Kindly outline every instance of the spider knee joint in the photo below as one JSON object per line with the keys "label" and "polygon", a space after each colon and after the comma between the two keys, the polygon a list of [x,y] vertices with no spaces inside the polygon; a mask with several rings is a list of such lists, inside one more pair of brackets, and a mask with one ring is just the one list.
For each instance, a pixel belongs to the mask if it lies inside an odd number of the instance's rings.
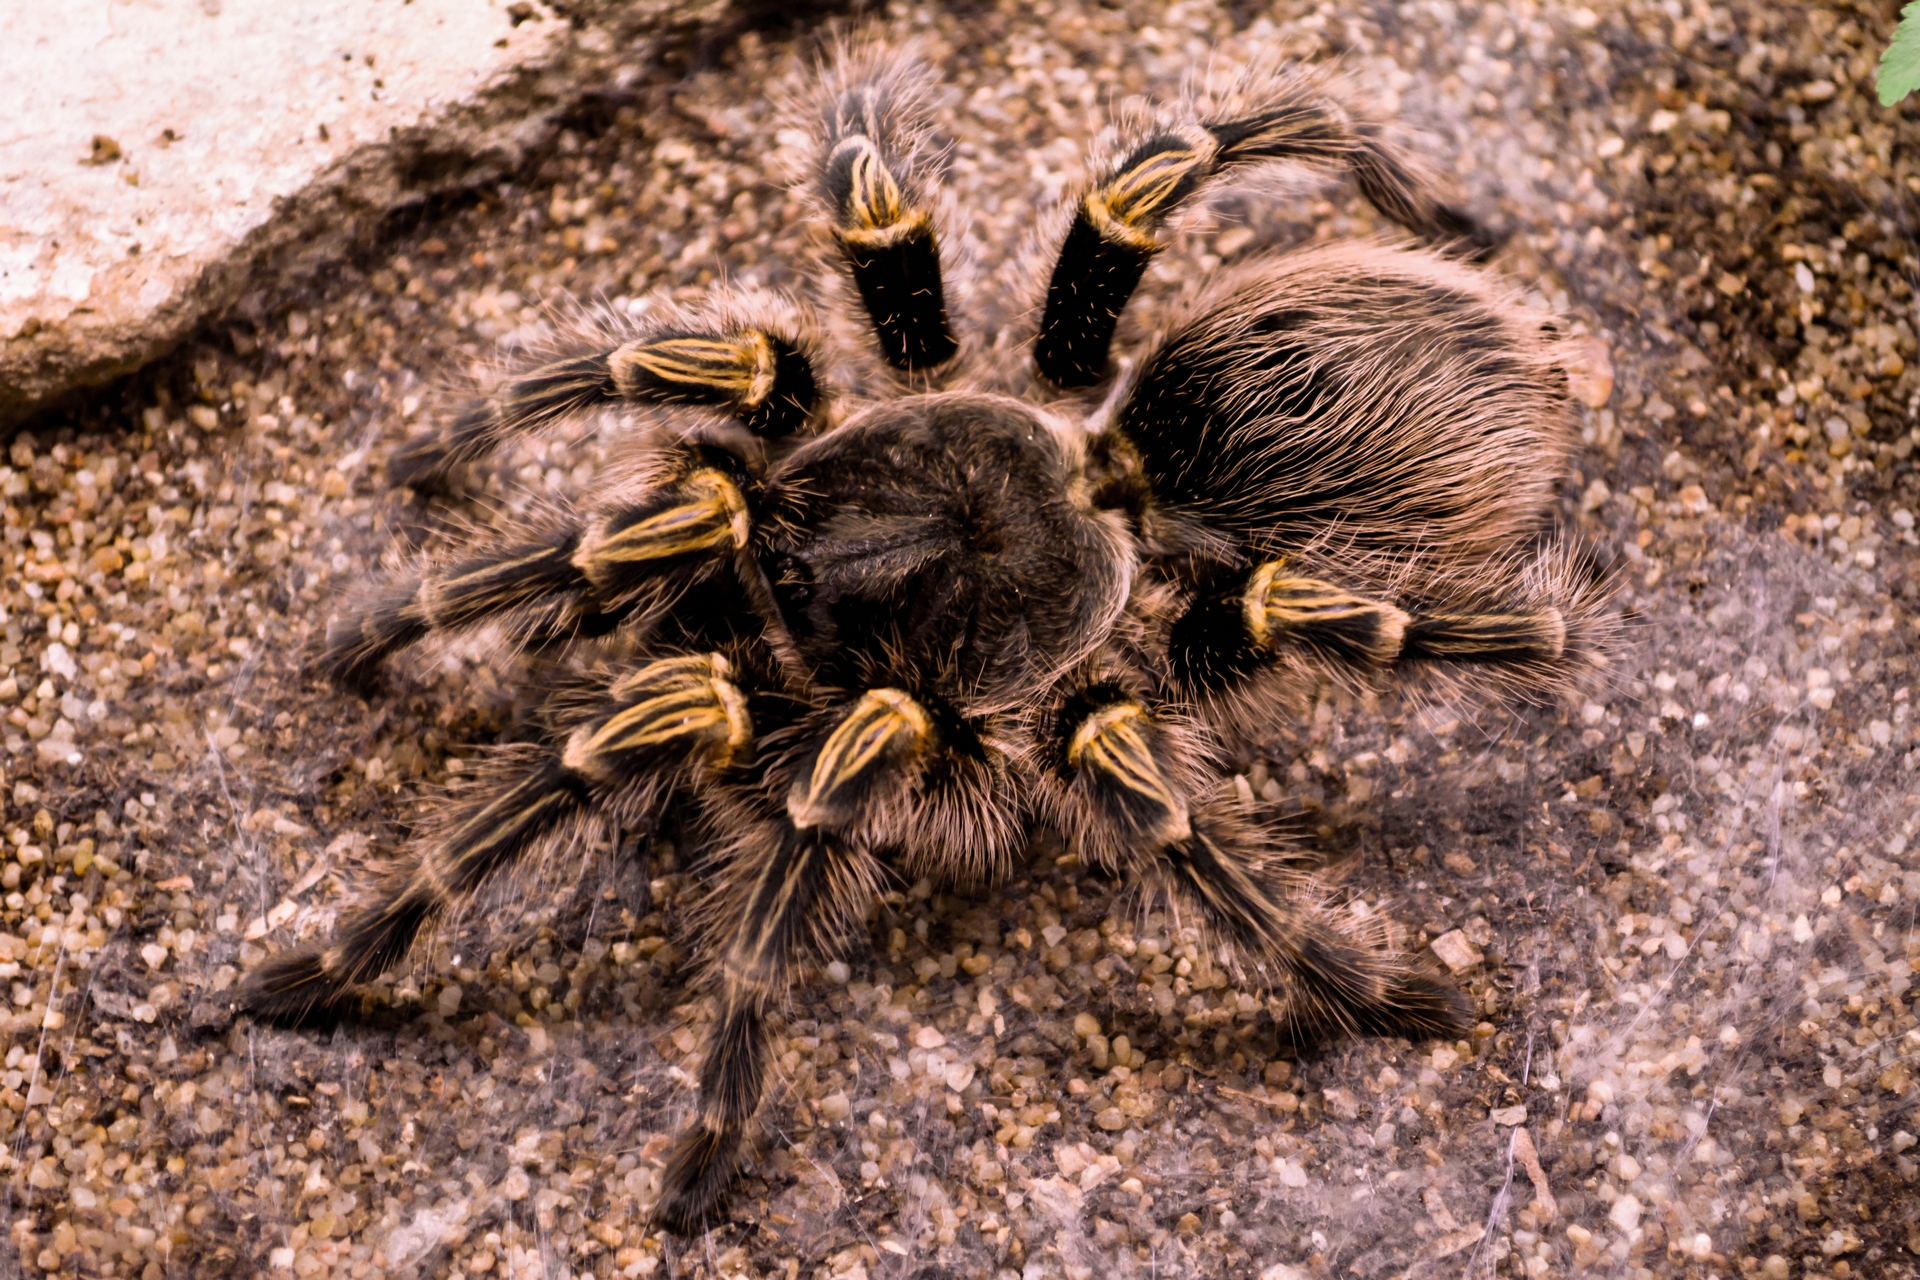
{"label": "spider knee joint", "polygon": [[887,248],[906,240],[931,236],[931,220],[926,212],[910,204],[872,139],[858,134],[843,138],[828,157],[826,181],[830,193],[835,199],[843,224],[835,228],[843,243],[852,248],[872,250]]}
{"label": "spider knee joint", "polygon": [[758,407],[771,395],[777,375],[777,358],[772,339],[757,330],[747,330],[722,337],[684,336],[629,343],[615,350],[608,359],[614,385],[624,398],[638,399],[648,392],[678,394],[692,400],[727,402],[746,410]]}
{"label": "spider knee joint", "polygon": [[1066,745],[1066,764],[1088,780],[1107,808],[1127,827],[1166,846],[1186,840],[1192,832],[1187,799],[1167,778],[1154,749],[1152,728],[1144,708],[1132,701],[1107,705],[1093,711],[1075,727]]}
{"label": "spider knee joint", "polygon": [[1345,656],[1373,663],[1388,663],[1400,656],[1409,621],[1407,613],[1389,604],[1368,600],[1321,580],[1283,575],[1284,561],[1271,561],[1261,565],[1250,578],[1242,598],[1243,619],[1248,637],[1258,648],[1270,649],[1290,640],[1331,649]]}
{"label": "spider knee joint", "polygon": [[1159,248],[1156,230],[1161,221],[1211,172],[1217,148],[1212,138],[1202,133],[1195,140],[1168,133],[1135,149],[1119,172],[1084,198],[1082,206],[1085,218],[1104,240],[1151,254]]}
{"label": "spider knee joint", "polygon": [[583,538],[573,557],[573,564],[598,591],[618,586],[623,570],[695,554],[738,551],[747,545],[751,528],[747,502],[736,482],[715,468],[700,468],[683,477],[664,505],[656,504],[630,509],[609,520]]}
{"label": "spider knee joint", "polygon": [[621,681],[612,691],[625,705],[601,722],[574,730],[561,758],[566,769],[596,781],[611,781],[628,771],[640,758],[657,756],[677,749],[704,756],[717,767],[728,764],[751,743],[753,728],[745,697],[729,677],[732,671],[724,656],[717,654],[658,660]]}
{"label": "spider knee joint", "polygon": [[807,772],[795,779],[785,803],[791,820],[798,829],[843,826],[857,812],[860,802],[890,780],[901,781],[910,776],[933,741],[933,722],[927,711],[904,692],[894,689],[874,689],[865,694],[828,737]]}

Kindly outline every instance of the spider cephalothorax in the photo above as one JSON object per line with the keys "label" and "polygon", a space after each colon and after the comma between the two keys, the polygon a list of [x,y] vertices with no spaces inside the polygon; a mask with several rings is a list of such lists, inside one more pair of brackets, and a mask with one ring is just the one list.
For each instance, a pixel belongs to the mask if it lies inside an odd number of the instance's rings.
{"label": "spider cephalothorax", "polygon": [[[767,1074],[765,1022],[802,973],[841,946],[891,872],[972,886],[1005,874],[1038,823],[1058,829],[1078,856],[1166,897],[1235,954],[1251,978],[1287,995],[1293,1034],[1454,1032],[1467,1012],[1457,993],[1339,913],[1225,780],[1226,753],[1267,733],[1318,684],[1420,677],[1455,689],[1551,698],[1598,659],[1603,593],[1541,529],[1569,440],[1561,340],[1457,254],[1486,242],[1308,75],[1273,72],[1121,128],[1122,143],[1063,215],[1028,372],[998,373],[949,319],[936,202],[909,66],[853,58],[831,73],[820,100],[812,189],[871,337],[865,399],[828,412],[829,346],[796,303],[749,292],[652,314],[512,377],[446,431],[407,442],[392,460],[397,481],[434,485],[507,438],[594,405],[652,406],[617,478],[579,507],[477,540],[391,583],[330,631],[329,660],[337,676],[363,679],[392,651],[434,634],[499,623],[546,674],[545,745],[513,750],[322,947],[281,953],[250,976],[243,1000],[258,1013],[290,1019],[347,1008],[351,990],[401,958],[424,923],[535,848],[588,839],[598,824],[646,832],[671,815],[710,885],[695,946],[719,1012],[703,1060],[699,1109],[670,1161],[658,1214],[681,1229],[702,1219],[726,1185]],[[1439,250],[1366,243],[1255,257],[1191,292],[1123,389],[1105,388],[1116,323],[1177,208],[1251,163],[1276,161],[1346,165],[1373,204]]]}

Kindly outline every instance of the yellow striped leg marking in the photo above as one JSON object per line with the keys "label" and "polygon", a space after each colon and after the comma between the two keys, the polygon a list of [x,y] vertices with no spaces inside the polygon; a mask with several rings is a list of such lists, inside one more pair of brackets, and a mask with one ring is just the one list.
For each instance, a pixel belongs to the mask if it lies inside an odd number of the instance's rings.
{"label": "yellow striped leg marking", "polygon": [[1529,614],[1474,614],[1422,616],[1416,620],[1417,648],[1422,656],[1469,659],[1485,655],[1524,652],[1529,656],[1544,660],[1558,659],[1565,650],[1566,624],[1562,612],[1552,608]]}
{"label": "yellow striped leg marking", "polygon": [[571,735],[561,760],[567,769],[598,781],[607,781],[618,773],[615,759],[619,754],[662,746],[681,739],[690,747],[701,747],[714,764],[724,766],[752,737],[752,724],[743,695],[729,679],[729,665],[719,653],[697,657],[660,660],[620,682],[614,695],[635,700],[597,726],[583,726]]}
{"label": "yellow striped leg marking", "polygon": [[793,825],[802,829],[831,823],[845,791],[871,771],[901,757],[917,753],[931,739],[932,723],[924,710],[903,691],[880,688],[866,693],[835,729],[822,748],[808,777],[796,780],[786,802]]}
{"label": "yellow striped leg marking", "polygon": [[908,204],[898,182],[884,162],[873,142],[863,135],[845,138],[835,149],[835,153],[852,148],[856,153],[852,162],[850,190],[842,214],[847,225],[835,229],[843,241],[861,248],[882,248],[918,234],[930,226],[928,213]]}
{"label": "yellow striped leg marking", "polygon": [[425,579],[416,597],[418,609],[432,629],[446,629],[490,613],[503,611],[546,591],[543,586],[529,587],[529,583],[544,583],[546,573],[529,576],[525,571],[553,562],[557,548],[539,547],[518,558],[484,564],[464,574]]}
{"label": "yellow striped leg marking", "polygon": [[756,330],[745,330],[728,337],[683,337],[625,344],[608,357],[616,387],[629,399],[637,394],[640,373],[670,384],[716,391],[748,410],[762,405],[772,391],[776,374],[776,358],[769,336]]}
{"label": "yellow striped leg marking", "polygon": [[[753,1002],[765,997],[789,956],[783,953],[782,941],[791,941],[793,934],[791,915],[810,878],[817,875],[830,854],[826,840],[814,838],[795,846],[790,857],[772,859],[758,878],[747,904],[747,921],[754,925],[753,932],[738,934],[729,949],[722,969],[726,979],[726,998],[729,1005]],[[810,904],[799,901],[796,908],[804,913]]]}
{"label": "yellow striped leg marking", "polygon": [[717,549],[738,550],[747,544],[750,525],[745,499],[731,480],[716,469],[700,469],[689,474],[678,484],[683,502],[611,533],[584,540],[572,563],[597,585],[608,566],[656,561],[691,553]]}
{"label": "yellow striped leg marking", "polygon": [[1086,196],[1082,206],[1091,225],[1109,241],[1149,251],[1158,249],[1154,226],[1181,183],[1195,170],[1211,166],[1213,155],[1212,148],[1191,148],[1158,152],[1116,176]]}
{"label": "yellow striped leg marking", "polygon": [[[474,868],[490,868],[509,856],[503,849],[519,844],[557,808],[569,807],[575,800],[568,790],[540,784],[540,779],[528,778],[519,782],[464,821],[445,841],[448,857],[425,859],[418,870],[416,883],[424,882],[440,902],[457,901],[474,883]],[[398,913],[405,901],[398,897],[385,908],[389,914]]]}
{"label": "yellow striped leg marking", "polygon": [[1409,616],[1392,605],[1365,599],[1320,580],[1279,576],[1285,562],[1277,560],[1263,564],[1254,572],[1243,597],[1244,621],[1248,635],[1258,647],[1270,647],[1286,633],[1324,629],[1329,639],[1335,638],[1357,649],[1372,662],[1389,662],[1399,655]]}
{"label": "yellow striped leg marking", "polygon": [[1325,158],[1349,155],[1356,147],[1349,133],[1350,125],[1325,107],[1296,107],[1290,113],[1270,119],[1261,129],[1236,139],[1222,157],[1229,161],[1251,156],[1270,155],[1284,148],[1297,156]]}
{"label": "yellow striped leg marking", "polygon": [[1093,713],[1077,728],[1069,742],[1067,757],[1073,767],[1092,769],[1107,780],[1143,799],[1158,814],[1150,833],[1164,844],[1185,840],[1191,832],[1187,800],[1170,785],[1153,754],[1146,729],[1146,712],[1139,704],[1123,703],[1106,706]]}

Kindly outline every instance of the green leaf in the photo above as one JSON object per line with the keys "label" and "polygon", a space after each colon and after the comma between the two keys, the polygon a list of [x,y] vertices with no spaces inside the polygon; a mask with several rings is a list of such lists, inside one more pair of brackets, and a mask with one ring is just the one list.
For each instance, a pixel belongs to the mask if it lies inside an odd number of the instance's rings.
{"label": "green leaf", "polygon": [[1880,62],[1877,76],[1879,99],[1883,106],[1893,106],[1920,87],[1920,0],[1914,0],[1905,7],[1893,37]]}

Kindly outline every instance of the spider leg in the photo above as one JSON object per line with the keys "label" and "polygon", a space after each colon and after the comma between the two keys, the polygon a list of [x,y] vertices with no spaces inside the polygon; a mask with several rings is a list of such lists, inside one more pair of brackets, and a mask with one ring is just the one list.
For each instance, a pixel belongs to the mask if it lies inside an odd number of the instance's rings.
{"label": "spider leg", "polygon": [[750,742],[752,727],[746,702],[721,654],[657,659],[612,686],[598,714],[574,731],[559,752],[548,750],[487,796],[457,812],[435,839],[377,889],[371,901],[352,913],[327,944],[284,951],[254,972],[241,992],[241,1005],[261,1017],[297,1022],[314,1015],[338,1014],[346,1005],[351,987],[377,977],[405,954],[423,925],[532,850],[565,821],[596,801],[632,824],[649,820],[675,786],[703,768],[723,767]]}
{"label": "spider leg", "polygon": [[819,142],[818,189],[829,215],[830,225],[889,366],[908,372],[930,369],[949,361],[959,349],[947,315],[937,233],[931,204],[933,187],[920,100],[922,72],[910,62],[843,69],[824,105],[817,128]]}
{"label": "spider leg", "polygon": [[1148,883],[1156,882],[1261,974],[1281,979],[1292,1003],[1292,1031],[1305,1040],[1341,1033],[1404,1035],[1415,1040],[1456,1032],[1466,1025],[1464,1002],[1448,984],[1340,927],[1308,876],[1283,869],[1279,851],[1229,804],[1214,799],[1198,750],[1186,733],[1154,716],[1143,703],[1108,690],[1071,699],[1059,721],[1056,814],[1084,858],[1132,865]]}
{"label": "spider leg", "polygon": [[732,415],[748,432],[775,441],[808,427],[821,403],[812,341],[799,316],[763,297],[709,308],[710,314],[672,316],[629,338],[600,328],[583,335],[592,348],[566,355],[510,378],[443,429],[414,436],[393,452],[387,465],[391,483],[422,489],[440,488],[454,467],[484,457],[513,435],[536,431],[589,408],[609,404],[710,406]]}
{"label": "spider leg", "polygon": [[1369,122],[1356,120],[1311,76],[1278,75],[1230,114],[1216,115],[1190,106],[1177,117],[1135,131],[1128,150],[1080,200],[1050,277],[1034,356],[1042,376],[1062,387],[1090,386],[1105,377],[1112,337],[1120,315],[1154,255],[1164,247],[1161,231],[1173,212],[1228,171],[1253,163],[1274,161],[1347,166],[1370,202],[1382,213],[1434,244],[1464,243],[1481,257],[1497,245],[1473,220],[1436,196],[1428,179]]}
{"label": "spider leg", "polygon": [[680,1136],[669,1159],[656,1217],[672,1231],[691,1234],[731,1182],[743,1132],[765,1092],[766,1058],[765,1017],[773,1002],[785,994],[821,929],[820,916],[856,917],[864,912],[876,871],[866,853],[827,830],[773,823],[773,829],[757,833],[754,874],[720,963],[720,1017],[710,1033],[700,1074],[700,1100],[697,1118]]}
{"label": "spider leg", "polygon": [[[1243,692],[1267,671],[1305,666],[1350,677],[1423,674],[1483,684],[1525,700],[1546,701],[1559,697],[1585,673],[1604,664],[1611,639],[1610,615],[1604,611],[1605,589],[1560,548],[1527,563],[1495,562],[1473,580],[1402,605],[1371,598],[1335,583],[1290,571],[1285,560],[1269,560],[1197,599],[1169,631],[1168,656],[1175,677],[1195,696],[1222,706],[1221,696]],[[1261,719],[1260,710],[1228,707],[1229,718]]]}
{"label": "spider leg", "polygon": [[745,1125],[759,1105],[766,1083],[765,1015],[771,1004],[789,991],[803,960],[831,955],[848,929],[864,917],[880,873],[869,851],[873,825],[913,787],[937,741],[936,723],[927,710],[899,689],[878,689],[867,692],[846,711],[794,774],[780,815],[755,824],[729,855],[735,872],[724,879],[737,887],[715,898],[719,1015],[706,1047],[697,1117],[681,1134],[668,1160],[656,1218],[675,1232],[695,1232],[730,1182]]}
{"label": "spider leg", "polygon": [[435,632],[458,631],[520,611],[517,643],[533,644],[572,632],[587,619],[661,605],[678,591],[748,545],[750,517],[741,479],[721,466],[689,452],[665,481],[637,500],[606,505],[583,515],[555,521],[531,536],[509,539],[438,566],[391,581],[329,629],[322,664],[336,679],[364,685],[384,657]]}
{"label": "spider leg", "polygon": [[1286,976],[1290,1001],[1284,1028],[1299,1042],[1313,1042],[1344,1035],[1402,1036],[1415,1041],[1463,1034],[1473,1023],[1467,1001],[1450,983],[1403,958],[1354,936],[1340,924],[1309,877],[1295,873],[1262,873],[1259,839],[1251,826],[1221,816],[1197,823],[1192,840],[1165,850],[1165,869],[1177,895],[1194,907],[1218,935],[1231,941],[1239,953]]}

